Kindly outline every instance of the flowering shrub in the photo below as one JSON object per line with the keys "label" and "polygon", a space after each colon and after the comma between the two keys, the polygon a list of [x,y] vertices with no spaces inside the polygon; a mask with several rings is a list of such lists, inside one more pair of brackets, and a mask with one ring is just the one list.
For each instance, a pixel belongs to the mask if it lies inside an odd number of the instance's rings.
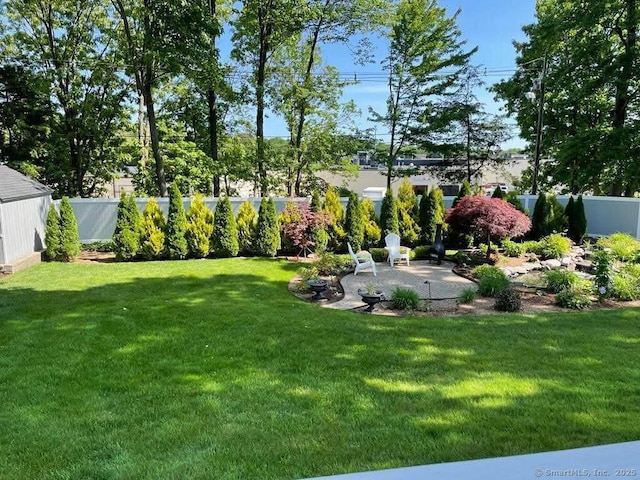
{"label": "flowering shrub", "polygon": [[594,283],[598,294],[599,302],[610,296],[611,292],[613,275],[613,260],[610,254],[603,250],[597,250],[592,257],[592,262],[594,269]]}
{"label": "flowering shrub", "polygon": [[321,212],[316,212],[312,210],[309,204],[304,203],[296,204],[290,201],[286,206],[281,215],[289,220],[286,223],[282,223],[281,228],[284,237],[296,247],[306,250],[315,245],[313,238],[314,230],[326,227],[329,222],[329,217],[325,214]]}
{"label": "flowering shrub", "polygon": [[[528,217],[503,200],[496,198],[490,198],[479,196],[468,196],[461,199],[455,207],[449,211],[445,221],[452,227],[461,232],[468,231],[480,236],[486,237],[490,247],[491,237],[518,237],[528,232],[531,227],[531,222]],[[488,247],[488,252],[492,251]]]}

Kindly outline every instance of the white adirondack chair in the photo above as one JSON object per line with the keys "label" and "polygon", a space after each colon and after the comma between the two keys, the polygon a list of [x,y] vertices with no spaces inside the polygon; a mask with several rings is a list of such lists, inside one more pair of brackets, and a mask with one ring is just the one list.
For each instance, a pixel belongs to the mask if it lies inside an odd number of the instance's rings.
{"label": "white adirondack chair", "polygon": [[394,233],[389,233],[385,238],[385,248],[388,252],[388,259],[391,267],[394,267],[394,260],[406,260],[408,266],[409,265],[410,249],[409,247],[404,247],[400,245],[400,237]]}
{"label": "white adirondack chair", "polygon": [[377,276],[376,268],[375,263],[370,253],[362,251],[355,254],[350,244],[347,241],[348,250],[350,255],[355,263],[355,267],[354,276],[356,276],[359,271],[366,268],[371,268],[374,276]]}

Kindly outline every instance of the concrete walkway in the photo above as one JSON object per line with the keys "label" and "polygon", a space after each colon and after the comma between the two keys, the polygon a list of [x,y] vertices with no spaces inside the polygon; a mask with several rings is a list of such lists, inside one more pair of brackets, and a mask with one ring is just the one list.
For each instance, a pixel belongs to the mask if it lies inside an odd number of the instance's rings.
{"label": "concrete walkway", "polygon": [[397,287],[410,288],[417,292],[421,299],[447,299],[458,298],[463,290],[474,287],[474,283],[453,273],[453,263],[443,261],[441,265],[424,261],[411,261],[409,266],[404,262],[391,267],[388,262],[382,263],[376,263],[377,276],[373,275],[371,269],[361,270],[358,275],[348,274],[340,280],[345,293],[344,299],[340,301],[326,305],[326,307],[346,310],[364,306],[362,300],[357,289],[365,289],[369,284],[373,284],[377,290],[384,292],[386,298],[390,298],[393,290]]}

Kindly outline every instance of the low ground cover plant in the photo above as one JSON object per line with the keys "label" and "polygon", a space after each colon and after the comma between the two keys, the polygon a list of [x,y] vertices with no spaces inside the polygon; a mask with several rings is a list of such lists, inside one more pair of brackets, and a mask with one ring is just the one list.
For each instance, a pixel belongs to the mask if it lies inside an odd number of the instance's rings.
{"label": "low ground cover plant", "polygon": [[596,245],[602,248],[608,248],[615,259],[626,262],[636,260],[640,252],[640,241],[639,241],[628,233],[619,233],[619,232],[597,240]]}
{"label": "low ground cover plant", "polygon": [[508,287],[510,283],[506,275],[500,268],[490,265],[485,264],[474,268],[472,272],[474,276],[478,281],[478,293],[483,296],[493,297],[500,291]]}
{"label": "low ground cover plant", "polygon": [[557,305],[567,308],[576,309],[583,309],[587,308],[591,305],[592,283],[587,280],[581,280],[557,293],[555,299]]}
{"label": "low ground cover plant", "polygon": [[419,298],[418,293],[414,290],[410,288],[406,288],[396,287],[392,292],[390,301],[393,308],[400,310],[415,310],[418,306],[419,302]]}
{"label": "low ground cover plant", "polygon": [[553,259],[560,258],[568,254],[571,249],[571,240],[563,235],[561,234],[553,234],[546,236],[539,240],[535,253],[539,254],[542,258],[549,259]]}
{"label": "low ground cover plant", "polygon": [[572,286],[579,282],[580,279],[576,273],[574,272],[562,269],[550,270],[543,273],[546,283],[546,288],[553,293],[557,293],[564,289]]}
{"label": "low ground cover plant", "polygon": [[511,257],[515,257],[515,258],[523,256],[526,252],[526,247],[524,243],[518,243],[508,238],[503,241],[502,246],[504,255]]}

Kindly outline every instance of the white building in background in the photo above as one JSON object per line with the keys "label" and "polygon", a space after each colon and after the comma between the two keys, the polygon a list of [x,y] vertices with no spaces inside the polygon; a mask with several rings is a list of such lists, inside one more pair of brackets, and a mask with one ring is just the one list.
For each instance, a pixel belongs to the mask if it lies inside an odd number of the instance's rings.
{"label": "white building in background", "polygon": [[[353,163],[360,167],[357,176],[347,176],[334,172],[324,171],[315,174],[332,186],[347,188],[363,196],[366,188],[386,189],[386,166],[378,164],[371,156],[371,152],[361,151],[354,156]],[[457,195],[459,183],[449,184],[429,173],[429,167],[441,165],[443,158],[438,156],[417,153],[397,156],[395,168],[400,170],[418,167],[423,169],[425,173],[408,177],[418,194],[426,187],[430,188],[437,186],[443,189],[445,195]],[[523,171],[528,167],[529,157],[525,155],[512,155],[505,163],[497,167],[489,165],[473,182],[480,185],[489,184],[504,184],[508,191],[512,189],[514,181],[520,178]],[[133,171],[130,169],[106,187],[106,197],[118,198],[123,191],[129,193],[134,191],[132,180]],[[254,185],[248,181],[232,185],[238,192],[240,196],[251,196],[254,192]],[[402,178],[392,178],[391,188],[396,192]]]}

